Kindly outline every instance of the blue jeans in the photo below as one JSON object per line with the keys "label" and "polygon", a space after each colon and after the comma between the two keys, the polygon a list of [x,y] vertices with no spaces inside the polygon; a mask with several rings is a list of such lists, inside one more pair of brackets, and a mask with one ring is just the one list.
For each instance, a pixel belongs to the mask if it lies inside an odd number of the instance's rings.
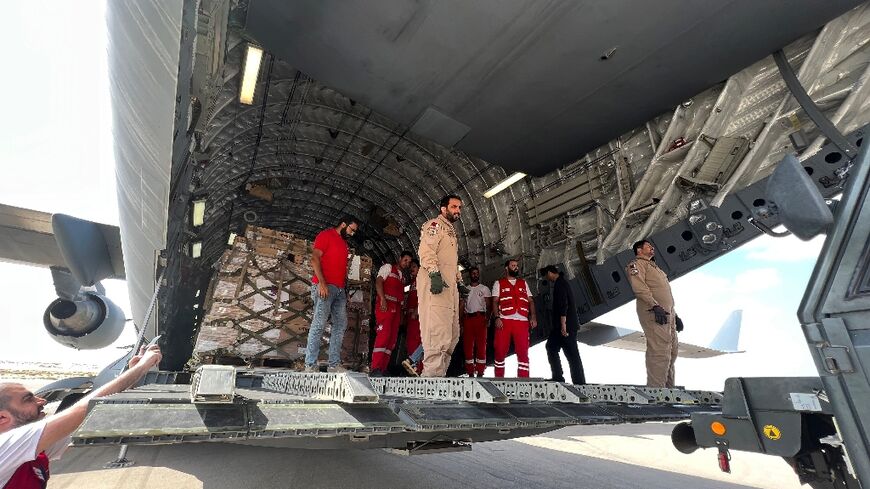
{"label": "blue jeans", "polygon": [[316,365],[319,354],[322,337],[327,318],[331,316],[332,324],[328,352],[328,367],[335,367],[341,364],[341,349],[344,335],[347,325],[347,297],[345,289],[328,284],[328,297],[320,298],[318,285],[313,284],[311,288],[311,294],[314,312],[308,337],[305,362],[306,366]]}
{"label": "blue jeans", "polygon": [[410,355],[410,359],[414,364],[418,364],[421,360],[424,354],[423,346],[421,345]]}

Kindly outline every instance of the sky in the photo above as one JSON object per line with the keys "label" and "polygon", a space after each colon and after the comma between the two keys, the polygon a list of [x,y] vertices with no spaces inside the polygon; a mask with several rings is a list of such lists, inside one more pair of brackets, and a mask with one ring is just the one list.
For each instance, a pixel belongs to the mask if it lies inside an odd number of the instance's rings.
{"label": "sky", "polygon": [[[8,94],[0,124],[0,164],[5,178],[0,179],[0,203],[49,212],[60,212],[99,222],[118,224],[113,165],[109,95],[106,67],[106,40],[103,2],[12,2],[4,8],[4,29],[0,30],[0,44],[7,46],[5,66],[15,68],[0,79],[0,89]],[[680,359],[677,363],[677,382],[690,388],[720,390],[726,377],[810,375],[817,374],[795,314],[822,243],[819,239],[806,243],[793,238],[761,238],[673,282],[677,310],[687,326],[680,340],[706,346],[733,309],[744,309],[740,345],[744,353],[709,359]],[[75,351],[57,344],[47,336],[41,323],[44,310],[55,297],[49,270],[0,262],[0,360],[78,363],[102,366],[124,353],[117,347],[134,343],[135,334],[130,327],[113,346],[97,351]],[[589,383],[645,384],[644,354],[603,347],[579,345]],[[597,321],[640,330],[633,302],[597,319]],[[531,376],[547,378],[551,377],[543,343],[531,349]],[[107,295],[129,314],[130,308],[124,281],[106,281]],[[508,359],[508,376],[516,371],[516,359]]]}
{"label": "sky", "polygon": [[[104,4],[98,1],[43,1],[36,2],[9,2],[4,5],[5,26],[0,31],[0,44],[5,45],[4,76],[0,77],[0,90],[7,94],[0,123],[0,203],[48,212],[60,212],[99,222],[117,224],[118,218],[112,150],[111,123],[107,70]],[[99,351],[79,352],[60,345],[49,338],[42,325],[42,314],[50,302],[56,298],[49,270],[0,262],[0,351],[0,360],[61,362],[103,365],[124,353],[113,346]],[[109,297],[129,314],[129,302],[124,281],[104,281]],[[115,346],[133,344],[135,335],[127,329]]]}
{"label": "sky", "polygon": [[[680,341],[702,346],[708,346],[730,313],[737,308],[743,310],[739,349],[746,352],[707,359],[678,358],[676,365],[676,383],[693,389],[721,390],[726,378],[741,376],[816,376],[817,372],[797,318],[797,311],[824,240],[817,238],[809,242],[803,242],[793,237],[775,238],[763,236],[672,282],[675,308],[685,325],[685,330],[679,334]],[[606,347],[591,347],[581,343],[579,348],[588,383],[645,384],[645,354]],[[633,301],[598,318],[596,322],[641,330]],[[534,377],[551,377],[544,344],[538,344],[530,352],[530,375]],[[508,359],[507,375],[514,373],[516,359]],[[563,367],[567,377],[568,369],[563,357]]]}

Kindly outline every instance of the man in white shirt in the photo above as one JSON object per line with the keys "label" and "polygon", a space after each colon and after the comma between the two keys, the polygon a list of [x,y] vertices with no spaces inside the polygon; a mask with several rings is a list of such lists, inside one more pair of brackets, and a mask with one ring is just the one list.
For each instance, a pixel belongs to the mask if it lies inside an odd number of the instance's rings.
{"label": "man in white shirt", "polygon": [[63,411],[47,417],[43,410],[46,400],[36,396],[19,383],[0,383],[0,487],[7,489],[19,488],[44,487],[49,477],[49,460],[59,458],[70,442],[70,435],[84,422],[90,400],[95,397],[102,397],[120,392],[139,381],[151,367],[159,363],[161,355],[158,345],[152,345],[130,360],[127,371],[94,391]]}
{"label": "man in white shirt", "polygon": [[512,339],[518,360],[518,369],[517,378],[529,378],[529,358],[530,328],[534,329],[537,325],[536,313],[532,294],[524,279],[519,278],[519,268],[517,260],[511,259],[505,263],[505,276],[494,283],[492,291],[492,300],[494,312],[497,318],[494,342],[495,358],[495,377],[499,378],[504,377],[505,361]]}
{"label": "man in white shirt", "polygon": [[465,369],[469,377],[474,377],[476,372],[478,377],[483,377],[486,366],[486,352],[487,330],[489,318],[491,292],[488,287],[480,283],[480,272],[478,267],[470,267],[469,272],[471,285],[468,289],[468,295],[465,301],[462,321],[463,329],[462,334],[465,359]]}

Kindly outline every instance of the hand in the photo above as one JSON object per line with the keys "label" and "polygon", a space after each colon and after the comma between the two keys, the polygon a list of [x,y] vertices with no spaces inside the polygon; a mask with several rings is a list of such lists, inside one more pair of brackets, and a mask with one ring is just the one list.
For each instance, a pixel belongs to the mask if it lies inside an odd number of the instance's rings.
{"label": "hand", "polygon": [[561,329],[561,333],[563,337],[568,337],[569,335],[566,325],[562,325]]}
{"label": "hand", "polygon": [[537,322],[536,318],[531,318],[530,321],[530,327],[531,329],[535,329],[537,326]]}
{"label": "hand", "polygon": [[684,327],[683,323],[680,317],[677,315],[675,317],[676,331],[681,332],[683,331]]}
{"label": "hand", "polygon": [[328,285],[322,281],[317,284],[319,285],[318,286],[319,296],[324,299],[328,297],[329,293]]}
{"label": "hand", "polygon": [[149,368],[159,363],[162,358],[162,354],[158,345],[152,345],[146,349],[145,346],[140,347],[139,353],[131,358],[128,364],[128,369],[132,368],[144,360],[149,366]]}
{"label": "hand", "polygon": [[655,305],[650,311],[654,312],[655,318],[655,322],[658,324],[663,325],[667,323],[668,319],[669,313],[665,311],[663,307],[659,305]]}
{"label": "hand", "polygon": [[159,346],[155,344],[148,347],[143,356],[142,362],[150,365],[148,367],[157,365],[162,359],[162,353]]}
{"label": "hand", "polygon": [[459,293],[463,296],[467,296],[470,292],[470,290],[467,286],[460,282],[458,284],[458,289]]}
{"label": "hand", "polygon": [[386,312],[387,310],[387,302],[386,298],[383,298],[380,302],[380,311],[382,312]]}
{"label": "hand", "polygon": [[501,318],[496,318],[495,324],[495,328],[497,329],[501,329],[503,328],[503,324]]}
{"label": "hand", "polygon": [[129,361],[127,367],[128,369],[132,368],[137,364],[139,363],[143,356],[145,352],[145,345],[144,345],[140,347],[138,354],[134,355]]}
{"label": "hand", "polygon": [[434,294],[440,294],[447,286],[444,282],[440,272],[432,272],[429,274],[431,282],[430,288],[430,292]]}

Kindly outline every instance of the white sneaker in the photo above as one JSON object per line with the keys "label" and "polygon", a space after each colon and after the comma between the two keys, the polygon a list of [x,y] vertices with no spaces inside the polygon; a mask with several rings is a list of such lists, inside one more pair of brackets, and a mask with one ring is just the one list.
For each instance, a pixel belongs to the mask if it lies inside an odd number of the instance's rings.
{"label": "white sneaker", "polygon": [[315,364],[316,365],[306,365],[304,369],[305,374],[306,373],[316,373],[320,372],[319,367],[319,366]]}
{"label": "white sneaker", "polygon": [[347,369],[339,365],[339,366],[332,367],[328,367],[327,372],[330,373],[343,373],[348,371]]}

